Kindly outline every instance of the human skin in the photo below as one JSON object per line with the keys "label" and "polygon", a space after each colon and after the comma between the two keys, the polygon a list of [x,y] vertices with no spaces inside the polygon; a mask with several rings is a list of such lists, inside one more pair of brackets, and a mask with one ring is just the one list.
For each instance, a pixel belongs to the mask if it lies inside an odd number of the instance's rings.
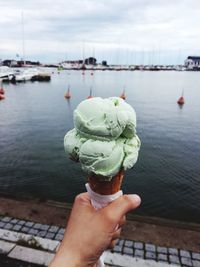
{"label": "human skin", "polygon": [[137,208],[140,204],[141,201],[139,196],[135,195],[123,195],[104,208],[99,210],[95,210],[91,203],[88,193],[82,193],[76,197],[68,223],[63,240],[59,248],[59,249],[49,267],[95,267],[97,262],[103,251],[114,246],[116,239],[120,237],[121,227],[125,222],[125,217],[126,213]]}

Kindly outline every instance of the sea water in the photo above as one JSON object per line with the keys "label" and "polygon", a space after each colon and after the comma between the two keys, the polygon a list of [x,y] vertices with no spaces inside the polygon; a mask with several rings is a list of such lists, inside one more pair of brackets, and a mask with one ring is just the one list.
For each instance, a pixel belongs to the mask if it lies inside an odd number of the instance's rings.
{"label": "sea water", "polygon": [[[200,76],[199,72],[151,71],[95,71],[93,76],[90,71],[66,71],[58,73],[55,69],[50,82],[29,82],[17,84],[6,84],[4,87],[6,91],[6,99],[0,102],[0,192],[12,195],[23,195],[66,202],[73,202],[74,197],[79,193],[85,191],[84,185],[87,177],[82,171],[80,165],[68,159],[63,147],[63,138],[66,132],[73,127],[73,111],[80,102],[87,98],[91,89],[94,96],[108,97],[113,96],[120,96],[124,88],[127,96],[126,101],[135,108],[137,115],[137,131],[142,143],[138,161],[134,168],[126,172],[123,187],[124,193],[138,193],[142,199],[142,204],[135,214],[160,217],[200,223]],[[184,88],[185,105],[181,108],[176,101],[181,95]],[[63,97],[70,85],[72,97],[69,102]]]}

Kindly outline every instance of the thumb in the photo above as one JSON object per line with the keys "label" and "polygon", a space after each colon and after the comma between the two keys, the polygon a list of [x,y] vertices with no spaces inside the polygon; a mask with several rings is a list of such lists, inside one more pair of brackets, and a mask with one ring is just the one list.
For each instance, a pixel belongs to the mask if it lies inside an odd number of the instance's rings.
{"label": "thumb", "polygon": [[115,200],[106,207],[105,206],[104,211],[109,217],[112,221],[117,223],[126,213],[137,208],[140,205],[141,201],[140,197],[138,195],[132,194],[134,195],[124,195]]}

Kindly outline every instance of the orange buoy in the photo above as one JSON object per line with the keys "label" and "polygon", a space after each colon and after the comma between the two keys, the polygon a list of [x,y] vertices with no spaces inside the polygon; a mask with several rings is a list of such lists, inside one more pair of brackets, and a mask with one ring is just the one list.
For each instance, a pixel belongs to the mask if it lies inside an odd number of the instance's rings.
{"label": "orange buoy", "polygon": [[182,95],[178,100],[177,102],[179,105],[183,105],[185,103],[184,98]]}
{"label": "orange buoy", "polygon": [[123,90],[123,92],[120,96],[120,99],[121,97],[124,101],[126,99],[125,90]]}
{"label": "orange buoy", "polygon": [[68,89],[66,93],[65,92],[65,97],[66,99],[70,99],[71,98],[70,87],[68,87]]}
{"label": "orange buoy", "polygon": [[183,105],[185,103],[184,96],[183,98],[184,91],[182,91],[182,95],[181,96],[178,100],[177,102],[179,105]]}
{"label": "orange buoy", "polygon": [[90,93],[88,97],[87,98],[87,99],[91,99],[92,97],[92,87],[90,90]]}
{"label": "orange buoy", "polygon": [[6,97],[2,94],[0,94],[0,100],[4,100],[5,98]]}
{"label": "orange buoy", "polygon": [[4,87],[0,88],[0,94],[5,94],[5,90],[2,88]]}
{"label": "orange buoy", "polygon": [[2,82],[1,81],[0,88],[0,94],[5,94],[5,90],[4,90]]}

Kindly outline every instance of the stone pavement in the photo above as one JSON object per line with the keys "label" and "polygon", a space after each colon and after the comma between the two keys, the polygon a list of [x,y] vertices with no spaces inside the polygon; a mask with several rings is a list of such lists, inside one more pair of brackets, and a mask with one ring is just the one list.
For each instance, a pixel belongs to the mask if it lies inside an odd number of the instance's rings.
{"label": "stone pavement", "polygon": [[[4,216],[0,218],[0,254],[6,255],[10,258],[41,265],[47,266],[53,257],[63,237],[65,229],[54,225],[42,224],[30,221],[21,220],[14,218]],[[168,266],[172,267],[173,265],[187,267],[200,267],[200,251],[193,252],[174,248],[154,246],[154,244],[130,241],[132,240],[119,239],[113,250],[105,253],[105,262],[114,266],[120,266],[127,267],[131,266],[144,267],[161,267]]]}

